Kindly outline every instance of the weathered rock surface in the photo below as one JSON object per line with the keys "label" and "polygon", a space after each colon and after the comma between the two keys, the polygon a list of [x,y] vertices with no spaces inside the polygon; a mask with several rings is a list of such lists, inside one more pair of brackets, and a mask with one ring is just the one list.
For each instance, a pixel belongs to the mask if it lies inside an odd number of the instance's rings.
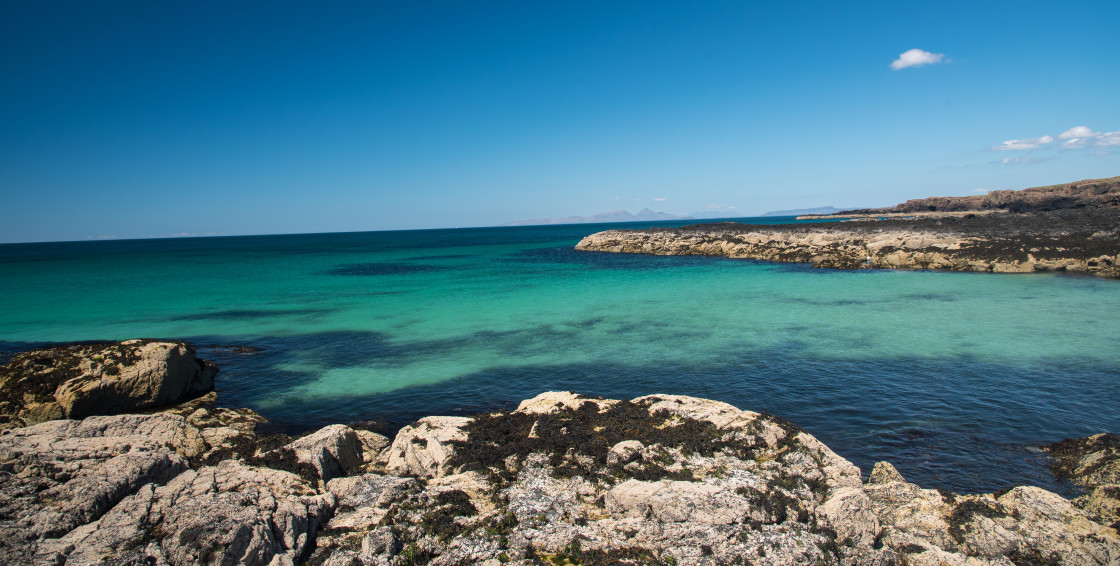
{"label": "weathered rock surface", "polygon": [[328,488],[339,500],[339,511],[323,530],[309,563],[318,564],[615,564],[935,564],[1006,565],[1027,563],[1110,564],[1120,560],[1120,536],[1061,497],[1037,488],[1021,487],[997,495],[954,495],[912,485],[887,463],[877,465],[869,483],[862,483],[858,469],[796,426],[775,417],[740,410],[721,402],[660,394],[627,401],[581,398],[571,393],[547,393],[522,403],[517,411],[466,418],[429,418],[401,431],[393,445],[394,475],[367,474],[329,481]]}
{"label": "weathered rock surface", "polygon": [[147,340],[131,340],[117,343],[71,344],[21,353],[0,369],[0,430],[56,419],[116,414],[183,402],[212,390],[217,368],[214,364],[197,359],[192,349],[184,343]]}
{"label": "weathered rock surface", "polygon": [[247,466],[238,460],[228,460],[218,465],[184,472],[161,487],[150,483],[134,495],[122,501],[92,525],[72,532],[56,541],[45,541],[39,554],[40,559],[64,560],[66,564],[95,564],[107,556],[124,563],[211,564],[240,564],[265,566],[271,564],[294,564],[305,558],[311,549],[317,529],[334,510],[335,500],[333,494],[318,494],[296,476],[286,472]]}
{"label": "weathered rock surface", "polygon": [[201,435],[180,417],[168,415],[92,416],[82,421],[67,420],[51,421],[29,427],[5,431],[0,437],[0,564],[29,563],[43,540],[57,538],[98,518],[122,500],[148,485],[167,481],[186,470],[188,459],[205,449]]}
{"label": "weathered rock surface", "polygon": [[1115,529],[1120,530],[1120,435],[1112,434],[1099,434],[1087,438],[1063,440],[1047,447],[1054,459],[1053,472],[1060,478],[1067,478],[1087,489],[1088,493],[1074,500],[1074,504],[1088,513],[1094,520],[1110,525]]}
{"label": "weathered rock surface", "polygon": [[[865,485],[859,469],[789,421],[715,401],[672,395],[651,395],[627,401],[584,397],[568,392],[548,392],[523,402],[517,410],[469,417],[428,417],[402,429],[393,442],[373,433],[335,424],[299,438],[257,434],[263,418],[250,410],[213,407],[212,395],[149,415],[90,416],[82,420],[56,420],[0,432],[0,564],[220,564],[285,565],[620,564],[911,565],[1114,564],[1120,562],[1120,537],[1095,505],[1075,503],[1035,487],[1018,487],[998,494],[955,495],[909,484],[889,463],[879,462]],[[1054,453],[1066,474],[1097,486],[1116,481],[1117,441],[1112,434],[1061,443]]]}
{"label": "weathered rock surface", "polygon": [[1120,279],[1120,206],[1101,206],[1022,214],[1006,213],[906,219],[897,218],[871,222],[839,222],[785,225],[701,224],[673,229],[611,230],[589,235],[576,245],[576,250],[665,255],[703,255],[805,263],[820,267],[852,269],[877,268],[934,269],[988,272],[1027,272],[1046,271],[1087,273]]}

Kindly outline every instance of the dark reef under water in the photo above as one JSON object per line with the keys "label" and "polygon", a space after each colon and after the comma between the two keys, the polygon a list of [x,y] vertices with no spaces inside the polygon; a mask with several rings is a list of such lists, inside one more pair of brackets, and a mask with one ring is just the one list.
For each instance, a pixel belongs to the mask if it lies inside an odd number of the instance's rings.
{"label": "dark reef under water", "polygon": [[[1078,368],[1073,373],[1060,357],[1031,367],[1009,367],[963,358],[901,358],[876,360],[810,359],[797,342],[746,355],[718,366],[593,364],[554,365],[491,369],[437,384],[412,386],[384,393],[327,398],[280,396],[279,391],[311,381],[315,376],[278,367],[295,360],[339,368],[360,366],[370,361],[436,355],[439,350],[459,345],[432,343],[403,348],[372,332],[332,332],[285,337],[259,337],[233,340],[202,336],[189,338],[203,358],[216,362],[221,369],[217,387],[221,406],[255,408],[271,419],[270,430],[294,434],[334,423],[362,422],[391,437],[402,426],[428,415],[469,415],[516,407],[519,402],[546,390],[569,390],[585,395],[624,399],[655,393],[688,395],[724,401],[743,409],[779,415],[802,427],[868,473],[875,461],[890,460],[907,478],[923,486],[961,492],[988,492],[1020,484],[1036,485],[1062,493],[1072,489],[1048,473],[1049,458],[1039,447],[1062,439],[1104,432],[1113,417],[1100,408],[1120,405],[1117,391],[1101,391],[1096,384],[1120,373],[1120,367]],[[38,344],[0,343],[0,362]],[[1009,397],[1005,391],[1018,389],[1024,394]]]}

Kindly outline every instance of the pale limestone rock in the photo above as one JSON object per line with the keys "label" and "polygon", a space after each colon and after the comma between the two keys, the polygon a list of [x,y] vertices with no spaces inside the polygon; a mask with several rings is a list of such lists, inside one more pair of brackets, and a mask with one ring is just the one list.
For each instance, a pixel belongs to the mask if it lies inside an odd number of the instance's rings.
{"label": "pale limestone rock", "polygon": [[449,460],[453,452],[450,442],[465,440],[466,434],[462,429],[471,419],[464,417],[425,417],[413,424],[402,428],[391,445],[387,469],[390,474],[434,478],[451,473]]}
{"label": "pale limestone rock", "polygon": [[80,364],[81,375],[65,382],[57,388],[54,395],[67,417],[78,418],[93,415],[114,414],[170,404],[202,394],[212,389],[216,368],[196,359],[193,351],[184,343],[126,341],[119,344],[122,349],[130,350],[129,355],[137,358],[133,363],[116,366],[102,364],[87,356]]}
{"label": "pale limestone rock", "polygon": [[[806,432],[801,431],[794,438],[800,446],[812,456],[815,465],[819,467],[822,478],[830,488],[845,488],[858,487],[862,486],[861,473],[858,467],[838,455],[817,439]],[[800,475],[808,475],[807,471]]]}
{"label": "pale limestone rock", "polygon": [[338,507],[336,514],[329,522],[331,528],[357,529],[367,529],[376,526],[385,516],[392,505],[405,500],[419,492],[420,488],[416,479],[374,474],[361,475],[334,479],[327,482],[327,491],[336,496]]}
{"label": "pale limestone rock", "polygon": [[684,418],[710,422],[720,429],[743,428],[756,421],[760,414],[748,411],[743,411],[729,404],[717,401],[677,395],[650,395],[636,398],[631,401],[637,404],[646,405],[651,413],[661,410],[665,410]]}
{"label": "pale limestone rock", "polygon": [[383,435],[369,431],[359,429],[355,429],[354,432],[358,437],[361,447],[362,460],[364,464],[369,465],[374,464],[381,460],[383,455],[387,461],[387,451],[391,444],[391,440]]}
{"label": "pale limestone rock", "polygon": [[1022,486],[1015,488],[998,498],[998,502],[1009,510],[1009,518],[995,519],[1001,526],[1019,536],[1021,546],[1027,547],[1040,556],[1057,556],[1068,563],[1081,564],[1120,564],[1120,538],[1115,530],[1091,521],[1084,512],[1074,507],[1071,502],[1051,492],[1032,486]]}
{"label": "pale limestone rock", "polygon": [[634,440],[622,441],[614,445],[610,450],[606,458],[607,465],[624,465],[642,457],[642,453],[645,447],[641,442]]}
{"label": "pale limestone rock", "polygon": [[344,425],[330,425],[290,443],[286,447],[295,451],[297,459],[301,462],[312,464],[316,469],[324,482],[343,475],[363,464],[362,443],[354,430]]}
{"label": "pale limestone rock", "polygon": [[659,482],[647,482],[630,479],[611,489],[606,496],[606,509],[614,516],[654,520],[672,523],[688,522],[708,524],[729,524],[743,521],[750,516],[751,504],[747,498],[708,482],[695,482],[663,480]]}
{"label": "pale limestone rock", "polygon": [[[247,466],[235,460],[228,460],[219,465],[185,472],[161,487],[148,486],[120,503],[100,519],[96,530],[68,540],[66,546],[72,547],[65,563],[88,564],[113,555],[123,561],[148,559],[173,564],[242,564],[260,566],[297,563],[307,557],[316,531],[333,511],[335,499],[331,493],[317,495],[298,477],[286,472]],[[135,542],[144,540],[145,533],[159,532],[162,536],[152,544],[136,547]]]}
{"label": "pale limestone rock", "polygon": [[81,421],[50,421],[29,427],[9,430],[0,435],[0,461],[2,466],[0,490],[0,563],[26,563],[48,539],[58,538],[83,525],[96,520],[120,501],[148,485],[167,481],[187,469],[187,456],[199,453],[203,447],[201,436],[180,417],[171,415],[122,415],[110,417],[91,417]]}
{"label": "pale limestone rock", "polygon": [[905,482],[904,478],[893,465],[886,461],[876,462],[871,472],[868,483],[873,484],[885,484],[893,482]]}
{"label": "pale limestone rock", "polygon": [[530,399],[524,400],[518,405],[517,412],[528,414],[546,414],[565,409],[576,409],[589,402],[596,404],[601,410],[616,401],[599,400],[586,398],[570,392],[544,392]]}
{"label": "pale limestone rock", "polygon": [[817,509],[817,517],[836,532],[838,541],[850,541],[858,546],[871,546],[880,531],[879,521],[873,510],[870,498],[858,487],[846,487],[835,490],[829,499]]}

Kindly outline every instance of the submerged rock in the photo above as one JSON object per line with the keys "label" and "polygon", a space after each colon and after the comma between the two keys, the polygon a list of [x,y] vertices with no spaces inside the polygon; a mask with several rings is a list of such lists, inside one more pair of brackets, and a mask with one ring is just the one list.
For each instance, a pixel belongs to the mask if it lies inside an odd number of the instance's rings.
{"label": "submerged rock", "polygon": [[186,343],[146,340],[130,340],[116,343],[93,343],[64,345],[21,353],[0,369],[0,430],[55,419],[116,414],[183,402],[212,390],[217,368],[213,363],[197,359],[193,350]]}

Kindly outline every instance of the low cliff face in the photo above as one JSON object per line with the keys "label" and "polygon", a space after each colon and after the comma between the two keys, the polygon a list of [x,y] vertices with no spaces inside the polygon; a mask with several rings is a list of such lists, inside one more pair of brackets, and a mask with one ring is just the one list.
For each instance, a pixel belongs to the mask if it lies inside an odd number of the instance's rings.
{"label": "low cliff face", "polygon": [[701,224],[674,229],[612,230],[589,235],[576,245],[577,250],[665,255],[706,255],[785,262],[801,262],[830,268],[900,268],[995,272],[1061,271],[1090,273],[1106,277],[1120,277],[1120,208],[1096,208],[1025,215],[1002,214],[916,219],[896,219],[871,222],[845,222],[786,225]]}

